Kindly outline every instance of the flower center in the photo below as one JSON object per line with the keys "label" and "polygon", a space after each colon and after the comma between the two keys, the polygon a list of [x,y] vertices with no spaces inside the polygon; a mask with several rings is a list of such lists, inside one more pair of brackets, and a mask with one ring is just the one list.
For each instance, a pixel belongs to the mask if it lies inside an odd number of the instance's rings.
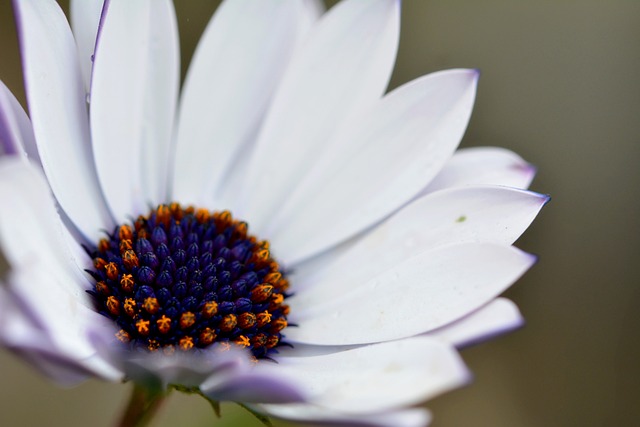
{"label": "flower center", "polygon": [[287,325],[288,306],[284,304],[288,282],[276,261],[270,256],[269,243],[247,234],[247,223],[233,219],[230,211],[214,212],[174,204],[161,205],[147,215],[138,217],[132,225],[119,225],[109,237],[101,240],[91,255],[96,269],[89,272],[96,280],[95,289],[91,291],[97,311],[115,322],[120,329],[116,337],[133,348],[146,348],[152,352],[162,347],[165,352],[173,352],[176,348],[186,351],[196,348],[205,348],[214,343],[233,344],[246,347],[258,358],[265,357],[283,341],[281,332]]}

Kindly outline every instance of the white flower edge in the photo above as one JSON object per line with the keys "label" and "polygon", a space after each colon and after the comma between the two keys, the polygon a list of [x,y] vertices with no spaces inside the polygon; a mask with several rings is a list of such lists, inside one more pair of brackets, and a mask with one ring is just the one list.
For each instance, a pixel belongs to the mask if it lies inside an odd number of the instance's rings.
{"label": "white flower edge", "polygon": [[[354,414],[379,413],[396,410],[411,405],[417,404],[469,382],[471,377],[468,370],[453,348],[447,344],[428,337],[416,337],[408,339],[365,346],[336,353],[316,356],[279,358],[277,363],[258,363],[251,373],[296,386],[305,398],[306,405],[319,407],[343,414]],[[202,383],[201,388],[204,394],[216,399],[220,389],[216,388],[217,378]],[[251,402],[256,400],[249,399],[238,390],[238,400]],[[243,391],[251,393],[251,387]]]}

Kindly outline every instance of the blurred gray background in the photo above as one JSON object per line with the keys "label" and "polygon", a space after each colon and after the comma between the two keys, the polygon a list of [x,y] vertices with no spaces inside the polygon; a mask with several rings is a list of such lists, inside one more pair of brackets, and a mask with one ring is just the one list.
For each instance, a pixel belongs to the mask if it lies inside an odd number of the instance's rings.
{"label": "blurred gray background", "polygon": [[[640,167],[640,0],[572,0],[504,1],[404,0],[400,51],[391,87],[432,71],[456,67],[476,67],[482,71],[476,108],[462,146],[497,145],[514,150],[540,168],[532,189],[553,195],[553,199],[517,245],[524,250],[540,255],[540,262],[506,294],[518,303],[528,322],[524,329],[492,342],[463,351],[463,356],[475,374],[474,384],[428,403],[435,414],[435,426],[640,426],[640,288]],[[128,386],[91,382],[70,390],[62,390],[47,382],[6,351],[0,351],[0,426],[71,425],[112,426],[128,395]],[[152,426],[259,426],[258,422],[232,406],[223,406],[223,420],[215,420],[207,403],[196,397],[173,395]],[[24,101],[15,29],[9,0],[0,0],[0,78]],[[208,0],[176,1],[182,40],[183,72],[203,28],[218,3]]]}

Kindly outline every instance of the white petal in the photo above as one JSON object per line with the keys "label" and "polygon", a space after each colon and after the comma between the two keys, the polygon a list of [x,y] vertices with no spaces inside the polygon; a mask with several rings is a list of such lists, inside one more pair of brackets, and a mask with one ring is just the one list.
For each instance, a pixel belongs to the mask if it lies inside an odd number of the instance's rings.
{"label": "white petal", "polygon": [[[79,263],[67,246],[66,232],[57,216],[49,190],[40,171],[33,165],[14,158],[2,158],[0,162],[0,196],[8,208],[0,210],[0,242],[10,267],[7,286],[24,315],[28,316],[34,324],[38,325],[52,345],[51,351],[76,362],[87,369],[94,370],[100,375],[109,376],[99,358],[95,358],[95,350],[89,343],[85,333],[86,326],[101,322],[103,318],[94,311],[85,290],[90,286],[86,275],[78,269]],[[20,347],[25,347],[29,340]]]}
{"label": "white petal", "polygon": [[55,353],[55,348],[45,331],[41,330],[41,325],[35,324],[33,320],[20,310],[15,300],[4,288],[7,284],[2,283],[0,287],[0,342],[2,346],[14,352],[23,360],[28,362],[45,375],[60,385],[67,386],[76,385],[91,376],[81,367],[70,368],[62,363],[56,363],[63,357]]}
{"label": "white petal", "polygon": [[510,245],[525,231],[549,198],[536,193],[504,187],[484,187],[456,188],[435,192],[414,201],[368,233],[344,252],[342,256],[333,262],[327,262],[323,265],[311,264],[294,268],[294,282],[300,286],[295,291],[302,304],[311,303],[319,298],[324,299],[327,295],[338,294],[344,289],[351,289],[358,285],[416,255],[447,244],[467,242],[491,242]]}
{"label": "white petal", "polygon": [[271,416],[296,422],[301,425],[326,426],[377,427],[425,427],[431,422],[431,415],[426,409],[409,409],[379,413],[365,414],[347,414],[325,409],[310,405],[298,404],[300,405],[262,405],[256,408],[259,411],[266,412]]}
{"label": "white petal", "polygon": [[64,15],[54,0],[31,1],[17,0],[14,2],[22,54],[26,91],[30,115],[41,160],[50,185],[58,202],[81,232],[91,240],[95,240],[100,234],[100,229],[110,228],[114,225],[104,202],[93,166],[85,94],[75,43]]}
{"label": "white petal", "polygon": [[81,300],[86,298],[85,290],[89,287],[88,276],[81,270],[86,264],[86,254],[81,258],[80,252],[71,250],[68,245],[72,240],[63,226],[54,207],[54,203],[41,171],[35,165],[10,157],[0,158],[0,197],[7,209],[0,209],[0,242],[3,252],[11,266],[23,265],[33,258],[46,263],[48,268],[65,278],[61,283],[69,293]]}
{"label": "white petal", "polygon": [[51,342],[47,336],[42,333],[42,326],[33,316],[29,316],[30,313],[25,310],[21,310],[14,297],[9,290],[9,284],[4,281],[0,283],[0,339],[3,345],[10,348],[19,348],[32,343],[41,343],[46,346],[50,346]]}
{"label": "white petal", "polygon": [[409,339],[368,346],[329,355],[297,358],[292,357],[280,358],[276,365],[262,364],[257,365],[255,371],[271,372],[295,384],[308,395],[308,403],[346,413],[381,412],[420,403],[466,383],[469,379],[468,370],[456,352],[449,346],[427,337],[417,337]]}
{"label": "white petal", "polygon": [[14,264],[7,282],[18,306],[40,325],[41,337],[36,340],[24,337],[18,342],[14,341],[12,345],[24,352],[47,357],[54,363],[67,370],[85,372],[110,380],[117,380],[122,375],[97,354],[95,349],[88,340],[87,327],[107,320],[86,305],[86,297],[79,297],[68,291],[69,276],[54,269],[44,260],[34,257],[18,265]]}
{"label": "white petal", "polygon": [[336,148],[319,161],[314,175],[310,176],[289,199],[268,234],[280,257],[290,263],[306,258],[346,239],[381,220],[410,200],[434,177],[454,151],[463,135],[472,110],[478,74],[475,70],[450,70],[429,75],[403,86],[385,97],[374,109],[341,133],[331,145]]}
{"label": "white petal", "polygon": [[300,318],[291,319],[300,326],[286,329],[287,340],[291,342],[334,345],[357,344],[390,340],[406,337],[434,330],[467,315],[495,298],[521,276],[535,261],[534,257],[512,247],[491,243],[463,243],[438,248],[421,254],[376,276],[362,285],[344,289],[341,294],[327,294],[323,300],[317,300],[313,307],[298,301],[295,295],[288,300],[292,313],[300,313]]}
{"label": "white petal", "polygon": [[428,333],[429,337],[438,338],[459,348],[469,346],[513,330],[519,328],[524,324],[524,320],[517,307],[512,301],[504,298],[498,298],[467,316],[457,321]]}
{"label": "white petal", "polygon": [[25,111],[15,97],[4,84],[0,80],[0,144],[1,150],[0,154],[7,154],[11,155],[15,154],[30,158],[36,163],[40,163],[32,127],[29,119]]}
{"label": "white petal", "polygon": [[81,70],[85,86],[88,90],[90,84],[96,38],[103,7],[104,0],[70,0],[70,7],[71,23],[77,46]]}
{"label": "white petal", "polygon": [[[98,351],[119,365],[128,378],[137,383],[152,388],[160,388],[165,389],[171,384],[177,384],[187,387],[199,387],[208,377],[218,377],[233,378],[242,376],[248,369],[249,360],[248,355],[238,351],[217,351],[217,346],[209,347],[205,352],[193,353],[177,352],[170,356],[163,353],[133,352],[116,341],[112,330],[109,342],[97,343]],[[95,342],[95,334],[92,341]]]}
{"label": "white petal", "polygon": [[167,166],[177,95],[179,72],[179,59],[176,18],[172,3],[168,0],[149,0],[132,2],[125,0],[111,0],[108,6],[96,47],[95,61],[91,86],[91,129],[98,175],[107,200],[118,223],[147,210],[149,205],[166,201],[166,186]]}
{"label": "white petal", "polygon": [[371,105],[384,93],[394,63],[399,33],[399,1],[385,0],[355,1],[343,1],[329,10],[310,34],[304,45],[296,52],[284,76],[270,109],[253,154],[242,199],[246,206],[249,222],[258,232],[288,196],[296,184],[326,148],[328,139],[345,123]]}
{"label": "white petal", "polygon": [[525,161],[518,155],[506,149],[495,147],[475,147],[458,150],[446,164],[443,169],[425,189],[424,194],[446,188],[471,185],[498,185],[526,189],[532,181],[536,171],[535,167]]}
{"label": "white petal", "polygon": [[184,203],[201,203],[209,200],[227,174],[236,157],[244,154],[251,145],[268,103],[294,48],[315,20],[316,11],[311,1],[297,1],[262,0],[258,1],[227,1],[222,4],[208,25],[196,50],[186,78],[181,101],[174,172],[173,198]]}
{"label": "white petal", "polygon": [[290,347],[288,346],[278,347],[278,359],[285,357],[304,357],[325,355],[339,352],[353,349],[361,346],[358,345],[348,346],[349,345],[339,346],[315,345],[311,345],[296,343],[296,345]]}

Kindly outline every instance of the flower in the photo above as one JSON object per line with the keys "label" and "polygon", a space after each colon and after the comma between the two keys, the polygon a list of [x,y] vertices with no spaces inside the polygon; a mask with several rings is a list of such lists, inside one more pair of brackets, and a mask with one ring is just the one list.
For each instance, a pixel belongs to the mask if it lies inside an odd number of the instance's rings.
{"label": "flower", "polygon": [[[453,70],[426,75],[385,95],[396,52],[399,27],[399,0],[344,1],[325,13],[317,1],[224,1],[203,34],[178,100],[179,60],[175,14],[170,0],[125,1],[72,1],[73,35],[55,0],[15,0],[29,110],[29,118],[5,86],[0,87],[0,136],[6,156],[0,160],[0,243],[11,269],[0,286],[1,342],[58,382],[71,384],[91,376],[115,381],[127,378],[151,388],[173,386],[195,390],[211,399],[243,402],[258,412],[295,421],[380,426],[416,426],[428,423],[428,412],[407,407],[468,382],[469,374],[454,349],[519,326],[523,320],[512,302],[496,297],[532,265],[535,258],[511,246],[535,217],[548,198],[526,190],[535,170],[515,154],[495,147],[456,150],[471,114],[478,76],[476,70]],[[210,285],[227,299],[208,299],[202,276],[192,277],[201,268],[180,260],[189,284],[157,261],[191,250],[183,241],[204,246],[227,231],[240,233],[226,238],[224,260],[232,285]],[[255,325],[264,308],[263,323],[281,321],[261,338]],[[248,346],[256,361],[245,355],[240,349]],[[116,343],[115,332],[129,347]]]}

